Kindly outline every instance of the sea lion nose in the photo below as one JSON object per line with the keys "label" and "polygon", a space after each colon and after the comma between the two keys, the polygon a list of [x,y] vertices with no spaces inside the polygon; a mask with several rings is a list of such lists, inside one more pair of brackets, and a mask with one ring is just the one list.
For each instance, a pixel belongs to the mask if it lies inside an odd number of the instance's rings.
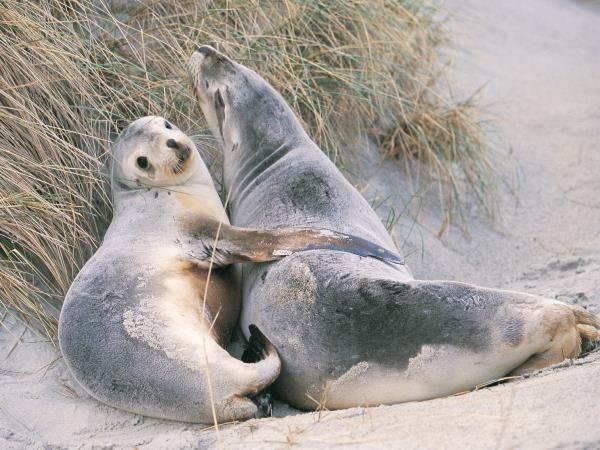
{"label": "sea lion nose", "polygon": [[175,139],[170,138],[166,142],[167,147],[174,149],[175,153],[179,160],[183,161],[187,159],[191,152],[190,148],[186,145],[178,143]]}
{"label": "sea lion nose", "polygon": [[185,146],[179,148],[175,151],[177,156],[180,161],[186,161],[189,157],[191,153],[191,151],[189,147]]}
{"label": "sea lion nose", "polygon": [[190,150],[188,146],[179,143],[174,139],[171,138],[166,141],[166,146],[175,150],[175,153],[180,160],[186,160],[190,153]]}
{"label": "sea lion nose", "polygon": [[206,45],[202,45],[204,46],[200,46],[197,50],[197,52],[205,56],[206,57],[208,57],[215,53],[216,51],[213,47]]}

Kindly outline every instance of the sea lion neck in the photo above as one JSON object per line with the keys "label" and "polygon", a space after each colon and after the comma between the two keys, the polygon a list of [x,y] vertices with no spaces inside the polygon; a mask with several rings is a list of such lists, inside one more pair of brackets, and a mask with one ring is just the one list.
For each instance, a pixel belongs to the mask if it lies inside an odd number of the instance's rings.
{"label": "sea lion neck", "polygon": [[253,102],[236,105],[237,110],[231,112],[232,118],[226,122],[224,145],[224,183],[232,201],[235,201],[238,192],[246,187],[245,181],[249,173],[255,179],[291,152],[301,149],[315,146],[298,121],[291,110],[281,97],[277,94],[267,98],[260,96]]}
{"label": "sea lion neck", "polygon": [[[129,214],[133,211],[144,210],[151,207],[155,216],[165,215],[170,217],[181,212],[178,206],[180,198],[185,204],[189,203],[188,199],[192,199],[210,205],[212,210],[219,211],[223,210],[221,201],[213,183],[211,179],[207,182],[191,182],[181,185],[165,186],[157,187],[145,186],[137,188],[131,188],[114,191],[113,198],[113,214],[115,218],[122,214]],[[220,218],[223,214],[217,214]]]}

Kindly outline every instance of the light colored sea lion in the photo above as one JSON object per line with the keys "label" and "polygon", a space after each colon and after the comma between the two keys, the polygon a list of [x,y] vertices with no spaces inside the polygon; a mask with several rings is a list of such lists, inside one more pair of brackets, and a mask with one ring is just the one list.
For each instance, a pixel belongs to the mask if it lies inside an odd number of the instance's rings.
{"label": "light colored sea lion", "polygon": [[[387,265],[372,258],[361,259],[351,254],[321,250],[296,254],[278,262],[244,267],[241,325],[257,324],[276,346],[282,360],[282,373],[274,385],[279,396],[294,406],[305,409],[324,407],[332,409],[363,405],[375,405],[427,399],[456,393],[508,374],[522,374],[579,355],[583,341],[596,341],[600,335],[597,318],[580,307],[524,293],[484,288],[458,282],[415,280],[404,265]],[[374,211],[304,131],[291,109],[277,92],[255,72],[235,62],[208,46],[201,46],[192,56],[189,65],[193,88],[214,135],[221,142],[224,153],[224,181],[230,197],[230,218],[236,226],[259,227],[320,226],[363,237],[395,252],[394,244]]]}
{"label": "light colored sea lion", "polygon": [[[395,256],[366,241],[326,230],[299,229],[266,231],[241,229],[231,226],[207,168],[190,138],[162,117],[146,117],[129,124],[114,145],[113,174],[114,215],[101,246],[76,277],[65,299],[59,322],[59,342],[66,363],[76,379],[93,397],[112,406],[149,416],[192,422],[212,422],[211,395],[218,421],[251,418],[258,409],[248,397],[267,387],[279,374],[280,362],[275,349],[255,327],[252,332],[251,349],[262,359],[252,365],[233,358],[224,348],[238,319],[240,304],[240,282],[238,274],[230,264],[245,261],[273,261],[299,250],[327,248],[397,260]],[[207,284],[211,264],[214,269]]]}

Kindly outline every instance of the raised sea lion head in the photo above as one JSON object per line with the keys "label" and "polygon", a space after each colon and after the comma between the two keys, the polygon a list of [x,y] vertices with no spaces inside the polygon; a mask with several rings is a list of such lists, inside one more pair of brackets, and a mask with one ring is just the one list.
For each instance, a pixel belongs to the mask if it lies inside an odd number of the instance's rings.
{"label": "raised sea lion head", "polygon": [[113,187],[119,187],[127,189],[136,189],[142,187],[162,187],[183,185],[192,182],[212,182],[210,175],[194,143],[187,135],[166,119],[156,116],[147,116],[136,120],[127,126],[118,137],[113,147],[113,164],[112,169]]}
{"label": "raised sea lion head", "polygon": [[[213,134],[220,140],[224,151],[225,163],[243,157],[238,155],[243,153],[247,156],[260,152],[264,156],[284,146],[297,143],[298,139],[309,140],[292,111],[281,96],[263,79],[251,69],[235,62],[212,47],[204,45],[193,52],[188,65],[194,92],[197,98]],[[236,151],[241,145],[254,149],[249,153]]]}

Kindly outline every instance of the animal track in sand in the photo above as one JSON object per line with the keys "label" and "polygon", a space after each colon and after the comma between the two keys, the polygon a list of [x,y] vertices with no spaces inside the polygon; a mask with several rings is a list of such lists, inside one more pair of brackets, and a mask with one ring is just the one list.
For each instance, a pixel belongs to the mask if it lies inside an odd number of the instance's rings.
{"label": "animal track in sand", "polygon": [[578,304],[595,313],[600,313],[600,261],[591,257],[578,256],[574,257],[557,259],[543,266],[535,266],[505,288],[527,290],[532,293],[555,299],[572,304]]}

